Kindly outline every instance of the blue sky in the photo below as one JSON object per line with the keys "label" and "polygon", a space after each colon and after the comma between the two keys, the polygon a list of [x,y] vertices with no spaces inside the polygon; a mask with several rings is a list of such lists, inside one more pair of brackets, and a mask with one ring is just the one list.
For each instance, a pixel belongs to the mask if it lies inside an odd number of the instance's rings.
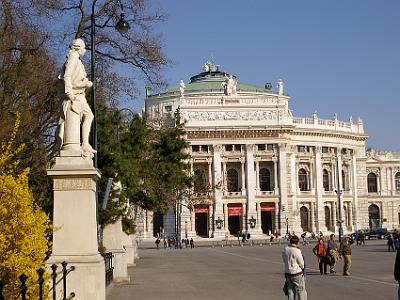
{"label": "blue sky", "polygon": [[164,74],[171,87],[176,85],[181,78],[188,83],[189,77],[201,72],[201,65],[213,56],[216,63],[220,65],[222,70],[235,74],[240,82],[260,86],[271,81],[275,87],[277,79],[282,78],[285,83],[285,92],[292,96],[290,106],[296,116],[309,116],[316,110],[320,118],[331,118],[336,111],[339,120],[347,120],[351,114],[356,121],[359,116],[364,122],[365,129],[370,137],[366,145],[379,150],[400,151],[399,135],[396,126],[400,107],[397,89],[400,77],[400,1],[396,0],[372,1],[368,0],[316,0],[290,1],[254,0],[240,1],[236,0],[166,1],[159,1],[152,4],[161,8],[168,16],[168,20],[156,29],[163,34],[166,54],[175,62]]}

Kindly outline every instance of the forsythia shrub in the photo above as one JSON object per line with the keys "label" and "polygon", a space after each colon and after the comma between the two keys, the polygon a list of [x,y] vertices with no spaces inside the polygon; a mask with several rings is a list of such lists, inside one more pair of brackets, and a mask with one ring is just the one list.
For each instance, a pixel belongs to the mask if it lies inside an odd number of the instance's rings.
{"label": "forsythia shrub", "polygon": [[[44,268],[44,260],[49,249],[49,244],[45,236],[51,232],[50,220],[47,215],[38,207],[34,204],[34,200],[28,185],[28,180],[29,168],[18,172],[18,160],[16,160],[16,156],[23,146],[15,148],[14,143],[19,124],[19,114],[17,117],[13,132],[8,142],[2,142],[0,146],[0,278],[5,284],[3,293],[8,293],[17,291],[20,285],[19,277],[22,273],[28,276],[27,284],[37,281],[38,277],[36,270],[40,268]],[[35,299],[34,295],[38,292],[37,286],[28,289],[27,299]]]}

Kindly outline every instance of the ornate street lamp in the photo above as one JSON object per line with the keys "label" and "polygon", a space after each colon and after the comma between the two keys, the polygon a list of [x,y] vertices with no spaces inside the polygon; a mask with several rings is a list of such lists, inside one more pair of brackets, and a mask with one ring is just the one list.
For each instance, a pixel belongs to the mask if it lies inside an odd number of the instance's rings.
{"label": "ornate street lamp", "polygon": [[[94,117],[93,121],[92,140],[92,144],[93,148],[97,151],[97,131],[96,110],[96,88],[95,65],[95,50],[96,46],[95,39],[96,32],[95,31],[96,26],[95,19],[95,5],[97,1],[93,0],[91,11],[91,80],[93,84],[92,88],[91,99],[91,103]],[[127,33],[130,28],[129,23],[124,19],[124,15],[125,14],[121,13],[120,20],[116,23],[115,27],[118,32],[123,35],[123,34]],[[96,169],[98,165],[97,162],[97,155],[95,152],[94,159],[94,166]],[[121,7],[122,12],[123,10],[123,6],[121,1],[118,1]]]}

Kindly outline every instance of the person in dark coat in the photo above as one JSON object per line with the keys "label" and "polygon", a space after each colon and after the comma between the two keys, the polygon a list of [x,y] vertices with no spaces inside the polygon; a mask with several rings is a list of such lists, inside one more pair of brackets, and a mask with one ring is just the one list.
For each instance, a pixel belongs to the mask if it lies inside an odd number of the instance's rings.
{"label": "person in dark coat", "polygon": [[398,289],[398,300],[400,300],[400,250],[397,250],[396,259],[395,258],[394,273],[394,277],[395,279],[398,283],[399,284]]}

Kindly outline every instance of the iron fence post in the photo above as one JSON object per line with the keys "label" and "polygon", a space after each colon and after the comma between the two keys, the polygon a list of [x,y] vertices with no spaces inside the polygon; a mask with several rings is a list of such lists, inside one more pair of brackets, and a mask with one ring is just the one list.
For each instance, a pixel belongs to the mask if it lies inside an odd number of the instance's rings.
{"label": "iron fence post", "polygon": [[26,282],[28,277],[24,274],[22,274],[19,278],[21,282],[20,290],[21,292],[21,298],[22,300],[26,300],[26,296],[27,288]]}
{"label": "iron fence post", "polygon": [[52,275],[50,276],[52,276],[53,292],[53,300],[56,300],[56,284],[57,274],[56,269],[57,271],[57,265],[55,264],[54,263],[51,267],[52,271]]}

